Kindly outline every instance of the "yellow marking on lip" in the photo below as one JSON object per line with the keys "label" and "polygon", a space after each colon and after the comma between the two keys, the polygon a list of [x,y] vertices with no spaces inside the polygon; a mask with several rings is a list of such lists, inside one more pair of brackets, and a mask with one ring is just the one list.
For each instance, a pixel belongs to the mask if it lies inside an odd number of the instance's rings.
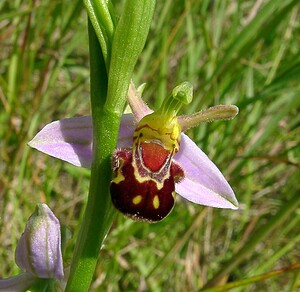
{"label": "yellow marking on lip", "polygon": [[156,209],[158,209],[160,205],[160,203],[158,195],[155,195],[153,199],[153,207]]}
{"label": "yellow marking on lip", "polygon": [[114,179],[113,177],[112,183],[113,182],[117,184],[119,184],[121,182],[125,180],[125,178],[122,174],[120,170],[119,169],[117,175]]}
{"label": "yellow marking on lip", "polygon": [[125,178],[122,173],[122,167],[124,163],[124,160],[123,159],[119,159],[118,162],[119,166],[118,164],[116,168],[117,169],[117,173],[116,173],[114,178],[112,180],[113,183],[118,184],[123,181],[125,180]]}
{"label": "yellow marking on lip", "polygon": [[132,200],[132,201],[134,205],[138,205],[142,200],[142,196],[140,195],[135,196]]}

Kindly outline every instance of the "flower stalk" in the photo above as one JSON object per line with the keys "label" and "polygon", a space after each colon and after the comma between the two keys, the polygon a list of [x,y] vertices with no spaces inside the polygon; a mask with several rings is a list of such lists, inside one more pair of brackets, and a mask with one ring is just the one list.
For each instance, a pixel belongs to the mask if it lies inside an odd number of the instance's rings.
{"label": "flower stalk", "polygon": [[[88,291],[97,262],[99,251],[114,218],[115,212],[110,201],[109,187],[111,176],[111,155],[116,146],[120,122],[125,104],[130,81],[136,61],[145,43],[154,11],[155,1],[127,0],[119,22],[113,34],[113,39],[106,40],[101,37],[101,20],[96,17],[89,21],[90,72],[90,77],[93,135],[93,154],[89,195],[86,209],[76,245],[66,291]],[[106,5],[107,1],[85,1],[88,3],[93,2],[92,6],[86,6],[88,15],[92,15],[90,9],[94,9],[98,5]],[[111,53],[109,49],[108,42],[111,42]]]}

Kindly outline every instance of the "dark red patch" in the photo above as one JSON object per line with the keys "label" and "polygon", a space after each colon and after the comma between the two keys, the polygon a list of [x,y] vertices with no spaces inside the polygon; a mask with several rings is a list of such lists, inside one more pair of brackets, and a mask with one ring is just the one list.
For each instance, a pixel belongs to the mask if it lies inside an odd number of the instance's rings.
{"label": "dark red patch", "polygon": [[171,167],[171,176],[173,176],[175,183],[180,183],[184,177],[184,172],[180,165],[177,162],[173,161]]}
{"label": "dark red patch", "polygon": [[165,148],[157,143],[152,143],[154,142],[150,143],[141,143],[142,155],[143,162],[146,167],[152,171],[156,172],[162,168],[166,162],[168,157],[170,154],[170,152],[164,149]]}

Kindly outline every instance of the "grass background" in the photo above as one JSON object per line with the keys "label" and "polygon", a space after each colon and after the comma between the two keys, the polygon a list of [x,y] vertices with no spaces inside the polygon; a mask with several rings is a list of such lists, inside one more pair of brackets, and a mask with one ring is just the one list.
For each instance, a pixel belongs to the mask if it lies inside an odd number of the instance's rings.
{"label": "grass background", "polygon": [[[193,83],[195,91],[192,105],[183,109],[181,113],[191,113],[216,104],[235,104],[241,109],[239,114],[233,121],[221,121],[201,125],[187,133],[219,167],[232,186],[240,203],[239,211],[213,209],[196,205],[177,197],[177,203],[171,214],[159,224],[136,223],[119,215],[111,230],[99,257],[99,262],[91,291],[199,291],[210,279],[213,286],[233,282],[235,291],[296,291],[300,284],[300,243],[300,113],[300,4],[295,0],[278,1],[200,0],[167,0],[158,2],[152,26],[145,49],[140,57],[133,78],[136,84],[147,83],[144,96],[151,108],[158,108],[166,94],[180,82],[187,80]],[[86,14],[81,1],[1,1],[0,6],[0,197],[0,277],[4,278],[20,272],[14,261],[14,250],[25,225],[37,202],[46,202],[72,235],[65,248],[65,266],[69,263],[86,201],[89,187],[89,170],[74,167],[29,148],[26,144],[44,125],[56,119],[90,114],[89,93],[89,63]],[[122,1],[114,1],[117,10],[122,9]],[[240,286],[242,280],[247,282],[247,286]],[[269,273],[278,269],[277,275]],[[223,291],[230,288],[223,285]]]}

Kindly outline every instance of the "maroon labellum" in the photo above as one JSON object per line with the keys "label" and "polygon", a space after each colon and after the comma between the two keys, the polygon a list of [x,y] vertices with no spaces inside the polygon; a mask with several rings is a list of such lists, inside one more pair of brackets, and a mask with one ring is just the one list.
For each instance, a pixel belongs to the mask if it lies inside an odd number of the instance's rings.
{"label": "maroon labellum", "polygon": [[137,152],[141,155],[133,155],[133,150],[129,148],[115,150],[113,157],[113,169],[115,177],[112,181],[110,189],[113,204],[121,212],[135,220],[153,222],[160,221],[168,215],[174,206],[175,186],[175,182],[179,182],[184,176],[183,170],[176,162],[172,161],[172,155],[162,146],[157,143],[142,143]]}

